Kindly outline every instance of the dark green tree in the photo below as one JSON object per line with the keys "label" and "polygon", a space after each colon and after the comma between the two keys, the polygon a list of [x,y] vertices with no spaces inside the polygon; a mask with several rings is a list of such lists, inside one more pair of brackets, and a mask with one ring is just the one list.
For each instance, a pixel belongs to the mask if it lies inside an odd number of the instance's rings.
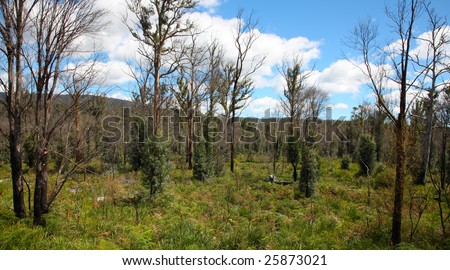
{"label": "dark green tree", "polygon": [[209,168],[210,162],[208,162],[207,147],[206,142],[199,142],[195,144],[193,156],[194,158],[193,171],[193,175],[194,179],[202,181],[205,181],[210,175],[211,169]]}
{"label": "dark green tree", "polygon": [[358,161],[361,171],[364,175],[370,175],[372,172],[376,164],[376,144],[371,135],[367,134],[363,134],[360,136],[360,140],[358,150],[358,157],[359,155]]}
{"label": "dark green tree", "polygon": [[148,189],[150,198],[152,198],[158,193],[162,190],[164,182],[167,180],[168,174],[168,149],[167,145],[161,142],[155,141],[157,140],[148,139],[145,143],[142,148],[142,165],[141,163],[142,179],[143,185]]}
{"label": "dark green tree", "polygon": [[314,196],[316,184],[319,178],[319,158],[315,150],[309,145],[305,145],[302,150],[302,164],[300,180],[299,186],[301,194],[304,194],[306,198]]}
{"label": "dark green tree", "polygon": [[143,147],[145,140],[145,124],[142,122],[137,122],[130,126],[130,139],[128,143],[126,148],[128,159],[129,164],[130,164],[133,171],[138,171],[142,166]]}

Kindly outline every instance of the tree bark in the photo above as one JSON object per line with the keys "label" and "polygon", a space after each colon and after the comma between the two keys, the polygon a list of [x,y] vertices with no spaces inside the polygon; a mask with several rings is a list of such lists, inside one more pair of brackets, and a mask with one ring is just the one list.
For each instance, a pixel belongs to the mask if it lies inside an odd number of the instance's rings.
{"label": "tree bark", "polygon": [[16,129],[11,132],[10,137],[10,161],[12,181],[14,213],[19,218],[26,218],[26,210],[24,200],[24,193],[22,181],[23,174],[22,163],[22,153],[20,147],[20,127],[17,127],[18,123],[16,121],[15,125]]}
{"label": "tree bark", "polygon": [[235,158],[235,119],[235,109],[232,109],[231,126],[231,135],[230,154],[230,171],[233,172],[234,172],[235,166],[234,158]]}
{"label": "tree bark", "polygon": [[405,160],[406,146],[405,148],[406,124],[405,126],[406,121],[404,117],[404,113],[401,112],[399,116],[398,122],[396,124],[396,173],[394,195],[394,205],[392,221],[392,230],[391,241],[394,247],[397,247],[401,242],[402,213],[403,211],[404,184],[405,166]]}
{"label": "tree bark", "polygon": [[1,81],[6,95],[5,105],[8,117],[9,131],[8,137],[9,141],[11,176],[12,182],[14,214],[19,218],[26,217],[22,179],[23,178],[21,141],[22,135],[22,120],[21,115],[23,111],[22,96],[22,73],[22,50],[24,30],[25,26],[24,11],[25,2],[16,0],[14,4],[9,1],[1,1],[1,15],[2,19],[1,26],[2,29],[0,39],[2,43],[2,55],[6,58],[7,62],[5,71],[7,71],[8,75],[6,82]]}
{"label": "tree bark", "polygon": [[432,83],[429,94],[429,103],[427,107],[426,124],[425,132],[423,141],[424,141],[423,147],[422,165],[421,170],[419,174],[419,178],[417,180],[417,184],[425,185],[426,181],[426,176],[428,169],[430,159],[431,149],[432,130],[434,111],[434,103],[435,97],[434,99],[436,84],[435,73],[433,69]]}
{"label": "tree bark", "polygon": [[48,180],[47,163],[48,155],[46,146],[38,146],[36,152],[36,156],[37,158],[35,170],[36,174],[35,182],[34,203],[34,218],[33,223],[37,226],[45,226],[46,224],[43,214],[48,213],[47,200],[47,186]]}
{"label": "tree bark", "polygon": [[160,72],[161,64],[160,55],[161,53],[159,49],[155,47],[155,60],[154,67],[155,71],[154,78],[154,89],[153,110],[153,135],[157,136],[159,131],[160,119],[159,111],[160,109],[160,84],[161,70]]}
{"label": "tree bark", "polygon": [[74,107],[75,112],[74,113],[75,135],[75,139],[76,143],[75,148],[75,160],[77,163],[83,160],[82,143],[81,132],[81,128],[80,117],[81,119],[80,112],[80,97],[81,93],[77,92],[76,92],[73,97]]}
{"label": "tree bark", "polygon": [[192,135],[193,125],[192,121],[193,121],[192,117],[192,113],[189,111],[187,126],[186,146],[186,158],[188,165],[188,170],[192,170],[193,168],[193,163],[192,159],[193,155],[193,150]]}

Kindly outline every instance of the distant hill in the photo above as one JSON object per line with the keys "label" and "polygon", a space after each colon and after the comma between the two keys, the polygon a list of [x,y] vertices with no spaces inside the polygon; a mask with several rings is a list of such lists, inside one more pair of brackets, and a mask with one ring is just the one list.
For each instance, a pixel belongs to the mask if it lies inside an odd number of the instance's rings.
{"label": "distant hill", "polygon": [[[134,105],[131,101],[114,98],[108,97],[99,97],[103,99],[113,107],[131,107]],[[61,95],[56,98],[55,103],[56,104],[69,104],[71,101],[71,97],[68,95]],[[0,92],[0,100],[5,100],[6,96],[4,92]],[[100,96],[85,95],[84,98],[88,98],[89,99],[98,97]]]}

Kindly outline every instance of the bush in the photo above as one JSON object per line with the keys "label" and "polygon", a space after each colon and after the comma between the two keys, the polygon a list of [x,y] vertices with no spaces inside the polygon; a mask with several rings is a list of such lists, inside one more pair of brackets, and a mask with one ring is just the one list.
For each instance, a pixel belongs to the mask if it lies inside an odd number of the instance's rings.
{"label": "bush", "polygon": [[167,146],[163,143],[155,141],[149,139],[144,143],[142,151],[142,163],[141,167],[142,173],[142,180],[143,184],[149,191],[150,198],[159,193],[162,189],[163,184],[166,180],[168,176],[168,167]]}
{"label": "bush", "polygon": [[364,134],[360,136],[360,140],[358,150],[359,157],[358,161],[360,168],[362,174],[366,176],[371,174],[376,164],[376,144],[372,137],[373,136],[367,135],[369,134]]}
{"label": "bush", "polygon": [[206,150],[206,146],[204,142],[200,142],[200,143],[195,144],[193,156],[194,160],[193,171],[193,175],[194,179],[202,181],[206,181],[210,174],[210,169],[208,165],[209,165],[208,158]]}
{"label": "bush", "polygon": [[347,156],[345,156],[341,161],[341,169],[345,170],[349,170],[350,168],[350,158]]}
{"label": "bush", "polygon": [[129,164],[130,164],[133,171],[137,171],[141,168],[142,164],[142,152],[141,145],[139,142],[135,141],[131,141],[128,145],[127,149],[128,159]]}
{"label": "bush", "polygon": [[383,165],[378,165],[380,166],[375,167],[373,175],[374,183],[374,187],[375,189],[382,188],[387,188],[392,187],[394,182],[395,182],[395,175],[396,173],[394,169]]}
{"label": "bush", "polygon": [[304,146],[302,153],[302,165],[300,179],[300,183],[299,187],[300,189],[300,193],[305,194],[306,198],[312,197],[315,193],[315,186],[318,180],[319,176],[319,159],[316,151],[309,146]]}
{"label": "bush", "polygon": [[207,144],[208,148],[208,161],[209,165],[212,169],[214,175],[217,176],[223,176],[225,173],[225,167],[228,161],[228,157],[226,148],[218,146],[214,144],[210,143]]}
{"label": "bush", "polygon": [[143,122],[139,121],[131,126],[130,133],[130,141],[128,144],[126,149],[128,157],[128,161],[133,171],[137,171],[141,168],[143,160],[142,161],[143,149],[142,150],[143,143],[141,142],[145,142],[145,126]]}

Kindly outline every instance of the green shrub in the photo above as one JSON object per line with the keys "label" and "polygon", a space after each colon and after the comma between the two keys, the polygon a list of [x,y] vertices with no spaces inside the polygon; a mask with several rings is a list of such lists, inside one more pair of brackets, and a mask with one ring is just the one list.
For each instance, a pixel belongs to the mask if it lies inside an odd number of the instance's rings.
{"label": "green shrub", "polygon": [[193,156],[194,157],[193,174],[194,179],[202,181],[206,181],[210,174],[210,169],[208,165],[209,165],[205,144],[204,142],[200,142],[196,144],[195,144]]}
{"label": "green shrub", "polygon": [[358,150],[358,157],[359,155],[358,161],[360,168],[362,174],[366,176],[371,174],[375,166],[376,162],[376,144],[372,137],[373,136],[367,135],[369,134],[364,134],[360,136],[360,140]]}
{"label": "green shrub", "polygon": [[299,186],[300,190],[300,193],[304,194],[308,198],[313,196],[315,192],[315,187],[319,177],[319,158],[315,150],[309,146],[304,146],[302,153],[302,164],[300,182]]}
{"label": "green shrub", "polygon": [[208,143],[210,144],[207,144],[208,148],[208,160],[213,171],[215,176],[224,176],[225,172],[225,167],[228,161],[228,157],[226,148],[214,146],[216,145],[212,143]]}
{"label": "green shrub", "polygon": [[385,188],[392,187],[393,184],[395,180],[395,176],[396,174],[394,169],[383,165],[382,165],[375,167],[373,175],[372,174],[374,181],[374,188]]}
{"label": "green shrub", "polygon": [[145,124],[141,121],[136,121],[131,125],[130,134],[130,140],[128,144],[126,149],[128,157],[128,161],[131,166],[132,170],[137,171],[141,168],[143,160],[143,143],[145,140]]}
{"label": "green shrub", "polygon": [[349,170],[350,168],[350,158],[348,156],[344,156],[342,160],[341,161],[341,169],[345,170]]}
{"label": "green shrub", "polygon": [[163,143],[152,140],[147,140],[143,146],[142,157],[142,164],[141,168],[142,172],[142,180],[143,184],[149,191],[150,198],[152,197],[161,191],[162,187],[168,176],[168,167],[167,146]]}

